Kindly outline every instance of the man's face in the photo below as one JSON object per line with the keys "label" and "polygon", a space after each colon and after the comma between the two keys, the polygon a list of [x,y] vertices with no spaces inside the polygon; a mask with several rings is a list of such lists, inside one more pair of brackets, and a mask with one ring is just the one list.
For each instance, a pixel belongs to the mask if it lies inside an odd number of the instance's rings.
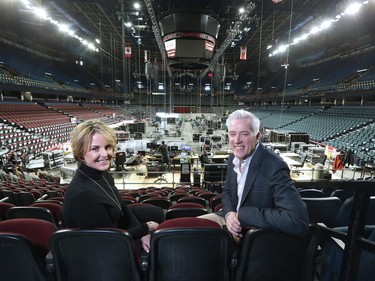
{"label": "man's face", "polygon": [[260,134],[254,135],[251,128],[252,128],[250,120],[244,119],[235,119],[229,124],[229,128],[228,132],[229,136],[229,144],[235,156],[241,160],[244,160],[247,156],[253,152],[256,146]]}

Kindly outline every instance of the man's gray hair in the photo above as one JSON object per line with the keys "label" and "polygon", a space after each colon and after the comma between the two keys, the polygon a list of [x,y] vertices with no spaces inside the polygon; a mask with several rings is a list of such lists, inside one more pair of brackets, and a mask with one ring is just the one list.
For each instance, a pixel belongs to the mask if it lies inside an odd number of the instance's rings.
{"label": "man's gray hair", "polygon": [[253,132],[255,136],[259,131],[260,127],[260,121],[256,115],[248,111],[241,109],[235,111],[230,114],[229,115],[226,121],[226,125],[229,130],[229,128],[230,123],[234,120],[241,119],[245,119],[250,120],[252,132]]}

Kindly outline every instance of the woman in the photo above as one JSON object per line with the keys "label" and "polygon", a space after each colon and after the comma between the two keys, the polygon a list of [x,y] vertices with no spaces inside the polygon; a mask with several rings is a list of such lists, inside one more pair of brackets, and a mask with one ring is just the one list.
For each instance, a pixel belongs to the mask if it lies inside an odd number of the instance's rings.
{"label": "woman", "polygon": [[96,120],[90,120],[77,125],[72,132],[71,137],[71,142],[73,155],[78,164],[78,168],[70,184],[64,197],[63,216],[65,227],[72,228],[81,228],[83,229],[113,227],[126,229],[132,236],[135,240],[141,238],[143,247],[148,253],[150,236],[148,233],[154,231],[158,225],[156,222],[150,221],[146,223],[139,223],[135,217],[122,201],[118,191],[114,184],[114,179],[108,172],[112,158],[115,152],[116,140],[115,132],[104,123]]}

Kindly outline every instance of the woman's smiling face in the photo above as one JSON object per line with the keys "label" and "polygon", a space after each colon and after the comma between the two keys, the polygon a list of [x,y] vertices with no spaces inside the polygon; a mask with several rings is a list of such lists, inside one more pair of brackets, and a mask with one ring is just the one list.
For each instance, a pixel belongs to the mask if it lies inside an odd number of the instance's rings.
{"label": "woman's smiling face", "polygon": [[107,171],[110,167],[111,160],[113,156],[114,152],[113,148],[103,135],[99,133],[95,133],[92,137],[91,143],[87,151],[84,155],[84,162],[89,166],[93,168],[102,171]]}

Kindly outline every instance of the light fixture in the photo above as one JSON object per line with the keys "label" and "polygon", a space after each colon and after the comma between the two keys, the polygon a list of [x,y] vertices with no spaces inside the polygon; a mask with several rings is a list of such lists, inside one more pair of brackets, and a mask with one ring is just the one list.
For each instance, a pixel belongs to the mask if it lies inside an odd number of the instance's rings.
{"label": "light fixture", "polygon": [[[329,29],[332,25],[340,20],[345,16],[349,15],[353,15],[359,12],[360,8],[364,5],[368,4],[369,2],[370,1],[366,0],[361,3],[357,2],[353,2],[347,6],[347,7],[344,12],[341,13],[335,16],[334,18],[330,19],[324,20],[320,25],[314,26],[308,32],[303,34],[299,37],[296,37],[290,44],[284,45],[280,45],[275,51],[270,53],[268,57],[272,57],[277,54],[282,53],[287,50],[289,46],[296,45],[301,42],[299,41],[305,40],[311,35],[315,35],[319,34],[319,32]],[[270,49],[267,46],[267,50]]]}
{"label": "light fixture", "polygon": [[99,49],[94,45],[96,44],[92,43],[76,34],[75,31],[74,31],[70,29],[68,24],[62,23],[54,19],[50,16],[49,16],[44,8],[35,6],[27,0],[17,0],[22,4],[23,4],[26,9],[31,11],[39,18],[41,18],[47,22],[54,25],[62,32],[76,39],[92,51],[99,52]]}
{"label": "light fixture", "polygon": [[360,9],[362,5],[362,4],[357,2],[353,2],[352,4],[351,2],[345,10],[345,13],[349,15],[357,14]]}
{"label": "light fixture", "polygon": [[141,6],[138,2],[135,2],[133,6],[136,10],[139,10]]}

